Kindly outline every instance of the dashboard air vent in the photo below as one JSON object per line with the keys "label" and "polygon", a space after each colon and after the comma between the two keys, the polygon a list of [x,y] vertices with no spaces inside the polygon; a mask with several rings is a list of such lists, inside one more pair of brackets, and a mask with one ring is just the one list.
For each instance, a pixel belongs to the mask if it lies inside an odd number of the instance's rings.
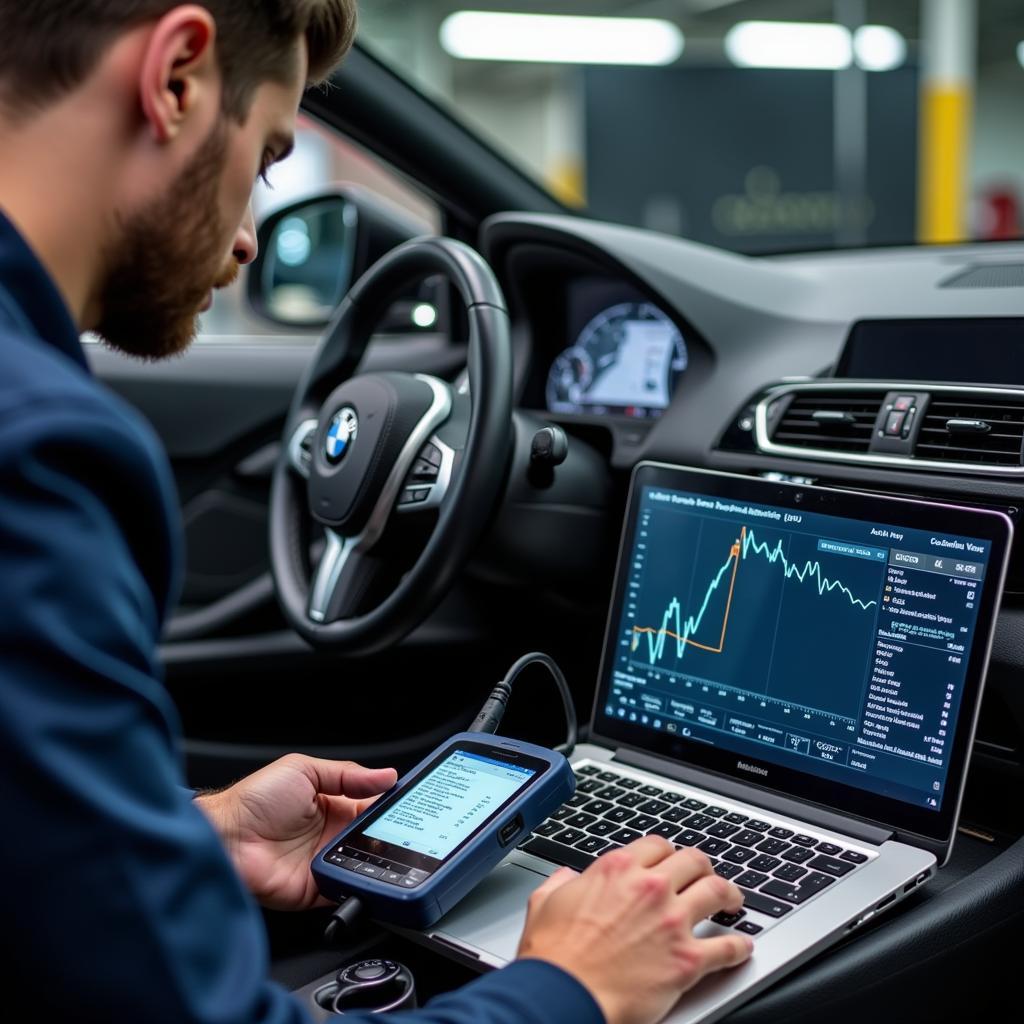
{"label": "dashboard air vent", "polygon": [[999,466],[1021,466],[1024,441],[1024,394],[1020,399],[1010,396],[955,395],[934,393],[927,408],[914,451],[915,458]]}
{"label": "dashboard air vent", "polygon": [[870,446],[875,422],[884,399],[884,393],[872,394],[825,391],[796,394],[777,422],[771,438],[775,444],[840,452],[867,452]]}

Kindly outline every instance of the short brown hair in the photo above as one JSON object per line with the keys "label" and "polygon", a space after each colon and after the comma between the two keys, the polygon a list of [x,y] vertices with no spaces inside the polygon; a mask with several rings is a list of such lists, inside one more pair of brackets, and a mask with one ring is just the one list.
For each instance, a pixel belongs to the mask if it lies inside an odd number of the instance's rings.
{"label": "short brown hair", "polygon": [[[79,85],[91,72],[105,50],[120,33],[148,21],[157,21],[183,0],[0,0],[0,100],[13,114],[38,109]],[[254,89],[265,80],[287,80],[294,66],[296,42],[303,35],[307,44],[310,85],[325,80],[350,48],[356,31],[356,0],[197,0],[213,15],[217,28],[215,49],[223,81],[223,107],[228,114],[239,120],[245,119]]]}

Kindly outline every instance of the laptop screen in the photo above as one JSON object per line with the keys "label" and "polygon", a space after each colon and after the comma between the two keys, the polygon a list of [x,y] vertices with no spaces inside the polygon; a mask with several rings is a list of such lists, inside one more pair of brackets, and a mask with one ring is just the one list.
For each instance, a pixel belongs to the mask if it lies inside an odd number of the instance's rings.
{"label": "laptop screen", "polygon": [[992,608],[982,595],[999,588],[1005,547],[998,538],[1009,526],[1002,516],[723,476],[645,467],[634,481],[595,716],[595,732],[628,737],[638,746],[671,751],[762,786],[809,777],[817,797],[859,790],[850,808],[867,814],[872,800],[893,801],[936,816],[959,800],[960,779],[953,773],[955,738],[973,728],[976,696],[967,692],[973,653],[987,647]]}

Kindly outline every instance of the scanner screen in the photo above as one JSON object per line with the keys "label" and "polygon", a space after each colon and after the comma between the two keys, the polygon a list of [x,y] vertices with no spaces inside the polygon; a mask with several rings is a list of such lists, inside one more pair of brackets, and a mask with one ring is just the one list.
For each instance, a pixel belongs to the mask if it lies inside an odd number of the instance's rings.
{"label": "scanner screen", "polygon": [[520,765],[501,761],[466,751],[456,750],[411,787],[403,797],[364,830],[363,835],[434,858],[443,859],[480,827],[535,775],[535,771]]}

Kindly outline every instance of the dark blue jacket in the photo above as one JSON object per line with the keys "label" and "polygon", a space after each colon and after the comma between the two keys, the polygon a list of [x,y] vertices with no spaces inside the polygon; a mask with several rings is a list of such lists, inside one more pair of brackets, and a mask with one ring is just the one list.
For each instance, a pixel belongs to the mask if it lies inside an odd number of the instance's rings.
{"label": "dark blue jacket", "polygon": [[[9,221],[0,214],[0,898],[0,923],[9,952],[4,973],[27,999],[52,1011],[48,1019],[158,1024],[281,1024],[309,1019],[288,993],[267,980],[268,950],[260,912],[238,879],[213,829],[188,797],[178,754],[179,720],[162,682],[156,643],[176,593],[180,540],[173,480],[159,441],[140,417],[92,377],[72,319],[53,282]],[[527,960],[490,974],[422,1009],[390,1018],[414,1024],[601,1024],[601,1014],[589,994],[571,977],[549,964]]]}

